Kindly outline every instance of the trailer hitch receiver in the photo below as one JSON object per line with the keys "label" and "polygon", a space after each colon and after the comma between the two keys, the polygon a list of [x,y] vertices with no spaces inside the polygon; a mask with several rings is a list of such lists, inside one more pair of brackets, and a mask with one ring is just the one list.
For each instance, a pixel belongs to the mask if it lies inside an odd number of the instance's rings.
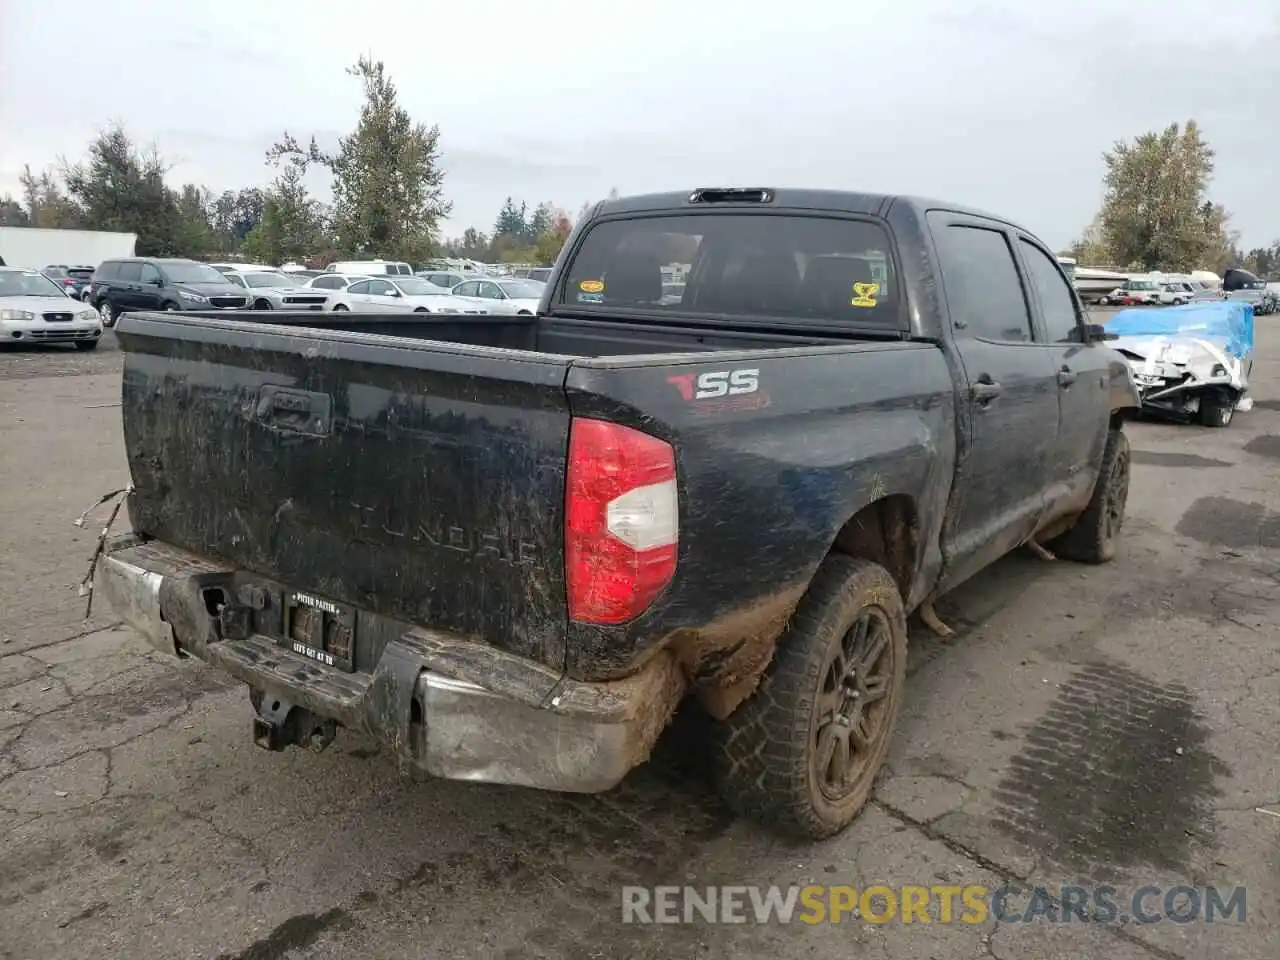
{"label": "trailer hitch receiver", "polygon": [[331,744],[336,737],[337,721],[320,717],[281,698],[265,695],[256,704],[256,714],[253,720],[253,738],[256,746],[271,751],[283,751],[288,745],[309,746],[318,753]]}

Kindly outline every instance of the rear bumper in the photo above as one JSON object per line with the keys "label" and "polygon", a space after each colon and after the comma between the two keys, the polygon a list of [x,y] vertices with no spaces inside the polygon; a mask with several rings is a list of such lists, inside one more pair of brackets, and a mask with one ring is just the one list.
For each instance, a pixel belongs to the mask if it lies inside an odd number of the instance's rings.
{"label": "rear bumper", "polygon": [[261,635],[225,640],[218,635],[218,621],[206,611],[202,588],[235,571],[166,545],[125,537],[112,544],[98,566],[94,591],[155,649],[170,655],[197,657],[274,698],[374,736],[403,761],[434,776],[573,792],[600,792],[615,786],[629,770],[645,760],[684,692],[682,674],[674,659],[663,653],[625,681],[579,684],[535,663],[455,636],[414,628],[388,641],[372,671],[348,673],[315,662]]}

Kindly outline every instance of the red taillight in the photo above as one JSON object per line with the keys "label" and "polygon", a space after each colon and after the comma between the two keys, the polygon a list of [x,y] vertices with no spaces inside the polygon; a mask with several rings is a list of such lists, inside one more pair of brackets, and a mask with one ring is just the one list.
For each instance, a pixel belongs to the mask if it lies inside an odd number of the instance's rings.
{"label": "red taillight", "polygon": [[678,500],[674,452],[670,444],[648,434],[610,422],[576,418],[571,422],[566,489],[565,556],[569,619],[578,622],[615,625],[632,619],[642,613],[669,583],[675,571],[678,539]]}

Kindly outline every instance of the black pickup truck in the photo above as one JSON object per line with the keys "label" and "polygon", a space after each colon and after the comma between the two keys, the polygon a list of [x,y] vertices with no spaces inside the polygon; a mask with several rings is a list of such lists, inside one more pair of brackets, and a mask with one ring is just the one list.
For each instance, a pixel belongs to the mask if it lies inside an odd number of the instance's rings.
{"label": "black pickup truck", "polygon": [[1111,559],[1127,499],[1130,454],[1121,419],[1139,404],[1126,364],[1088,320],[1052,252],[1023,228],[979,212],[911,198],[803,190],[707,190],[604,201],[588,213],[565,245],[535,317],[125,314],[117,328],[124,355],[122,420],[133,486],[128,502],[132,533],[107,544],[95,588],[159,650],[199,658],[249,684],[259,745],[328,744],[339,725],[373,734],[407,764],[443,777],[585,792],[606,791],[644,759],[682,700],[701,701],[727,802],[799,835],[827,836],[849,824],[869,796],[903,701],[908,615],[1023,543],[1092,564]]}

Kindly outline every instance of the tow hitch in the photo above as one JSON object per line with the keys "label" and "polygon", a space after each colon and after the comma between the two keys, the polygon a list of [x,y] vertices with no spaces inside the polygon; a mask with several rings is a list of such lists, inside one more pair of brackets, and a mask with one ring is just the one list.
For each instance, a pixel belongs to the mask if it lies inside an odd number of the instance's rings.
{"label": "tow hitch", "polygon": [[320,717],[281,698],[261,695],[257,690],[250,696],[256,712],[253,722],[253,737],[255,745],[267,750],[280,751],[291,745],[307,746],[319,753],[330,745],[336,737],[337,721]]}

